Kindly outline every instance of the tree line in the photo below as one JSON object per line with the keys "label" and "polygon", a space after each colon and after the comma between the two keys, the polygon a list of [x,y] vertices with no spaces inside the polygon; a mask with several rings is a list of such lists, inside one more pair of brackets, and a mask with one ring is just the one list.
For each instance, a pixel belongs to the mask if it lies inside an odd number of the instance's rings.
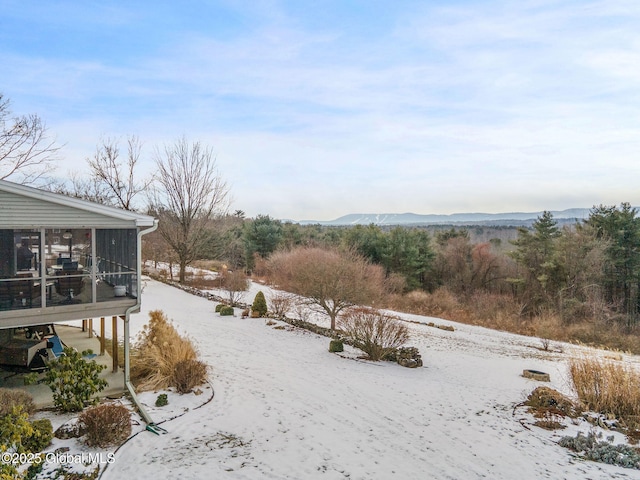
{"label": "tree line", "polygon": [[375,225],[344,227],[304,225],[280,221],[264,215],[246,219],[240,210],[219,218],[204,246],[204,258],[223,259],[230,267],[268,276],[265,262],[276,253],[310,247],[355,254],[383,270],[387,291],[398,293],[420,290],[430,292],[444,288],[461,298],[468,298],[479,292],[510,297],[518,303],[522,318],[532,318],[550,311],[568,322],[590,319],[612,320],[630,327],[637,324],[640,310],[640,222],[637,209],[626,202],[617,206],[594,206],[586,220],[560,227],[550,212],[545,212],[529,227],[519,227],[517,238],[509,242],[493,241],[473,243],[467,228],[452,228],[430,235],[425,228],[405,227],[382,228]]}
{"label": "tree line", "polygon": [[[86,159],[90,174],[83,176],[75,174],[62,181],[50,180],[44,185],[54,191],[126,209],[142,211],[160,219],[158,233],[148,236],[143,247],[145,258],[176,263],[179,267],[179,281],[186,281],[186,268],[197,259],[219,259],[231,269],[266,276],[267,262],[274,254],[304,248],[322,249],[354,255],[381,269],[387,291],[400,294],[417,290],[429,292],[445,289],[461,298],[468,298],[479,292],[508,297],[516,301],[524,318],[551,311],[569,322],[586,318],[612,320],[630,327],[637,325],[640,308],[640,222],[637,209],[626,203],[615,206],[594,206],[586,220],[561,227],[549,212],[544,212],[530,228],[519,227],[516,240],[505,242],[496,239],[474,243],[467,228],[441,229],[430,234],[425,228],[413,227],[382,228],[376,225],[345,227],[334,227],[283,222],[265,215],[247,219],[243,211],[228,212],[229,188],[218,171],[211,148],[183,137],[170,144],[154,148],[155,175],[142,180],[137,172],[142,146],[137,136],[126,138],[126,153],[121,153],[120,140],[107,138],[100,142],[93,157]],[[43,122],[36,115],[12,116],[8,101],[0,94],[0,178],[31,184],[50,173],[60,148],[48,136]]]}

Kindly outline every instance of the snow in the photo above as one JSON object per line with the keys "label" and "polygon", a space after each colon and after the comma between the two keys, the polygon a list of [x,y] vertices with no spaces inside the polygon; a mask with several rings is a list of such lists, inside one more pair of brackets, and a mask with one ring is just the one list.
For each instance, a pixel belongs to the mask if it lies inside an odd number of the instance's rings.
{"label": "snow", "polygon": [[[163,310],[181,332],[192,339],[210,370],[210,385],[203,385],[197,395],[168,392],[169,406],[154,407],[159,392],[146,392],[138,395],[155,422],[168,431],[160,436],[144,430],[143,422],[136,416],[135,434],[102,466],[102,479],[134,478],[237,479],[477,479],[625,479],[640,478],[638,471],[580,460],[556,443],[560,437],[593,429],[585,420],[555,433],[533,426],[532,417],[519,405],[536,386],[546,385],[570,395],[566,359],[588,349],[553,342],[549,351],[542,351],[540,340],[432,318],[397,313],[412,329],[410,345],[419,347],[425,367],[411,370],[389,362],[371,362],[357,358],[360,353],[348,346],[342,356],[328,352],[329,339],[279,322],[271,326],[263,319],[241,318],[239,308],[234,317],[222,317],[214,313],[215,303],[153,280],[145,279],[142,301],[143,311],[131,317],[132,335],[141,330],[151,310]],[[520,376],[526,368],[550,373],[551,383],[541,383]],[[250,303],[259,289],[270,299],[271,289],[253,282],[243,301]],[[630,364],[640,365],[639,357],[615,354]],[[70,451],[89,451],[77,439]],[[455,332],[432,327],[427,323],[454,326]],[[328,322],[316,313],[309,318],[327,326]]]}

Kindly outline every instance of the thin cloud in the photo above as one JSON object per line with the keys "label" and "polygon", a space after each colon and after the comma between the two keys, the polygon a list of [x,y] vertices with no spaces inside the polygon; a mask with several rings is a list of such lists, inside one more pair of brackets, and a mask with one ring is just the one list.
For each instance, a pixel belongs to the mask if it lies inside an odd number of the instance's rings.
{"label": "thin cloud", "polygon": [[[328,3],[322,11],[301,9],[287,2],[267,1],[250,6],[232,0],[201,5],[200,13],[162,4],[145,18],[143,6],[134,3],[92,15],[86,8],[62,20],[48,19],[31,10],[39,25],[73,30],[70,40],[92,28],[103,28],[105,39],[123,35],[108,51],[68,49],[72,54],[31,51],[15,46],[0,49],[0,61],[9,66],[3,80],[3,93],[46,119],[51,129],[61,129],[75,163],[89,144],[94,146],[102,135],[138,134],[147,144],[166,143],[183,135],[210,143],[218,152],[221,169],[231,182],[237,204],[250,215],[262,213],[289,218],[332,218],[352,211],[410,211],[444,213],[466,209],[496,211],[514,206],[536,210],[589,205],[603,201],[640,201],[632,181],[637,175],[640,117],[633,106],[640,100],[638,62],[640,8],[633,1],[539,1],[514,2],[463,2],[453,6],[448,2],[405,2],[385,6],[384,19],[359,4]],[[27,14],[18,17],[18,23],[30,22]]]}

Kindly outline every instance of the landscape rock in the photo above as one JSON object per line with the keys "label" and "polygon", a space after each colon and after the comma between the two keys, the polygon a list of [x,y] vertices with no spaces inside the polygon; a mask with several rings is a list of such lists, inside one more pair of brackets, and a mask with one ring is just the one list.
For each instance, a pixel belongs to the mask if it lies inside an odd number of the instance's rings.
{"label": "landscape rock", "polygon": [[409,368],[415,368],[423,366],[423,362],[419,353],[418,349],[415,347],[403,347],[399,348],[395,356],[398,364],[404,367]]}
{"label": "landscape rock", "polygon": [[68,422],[62,425],[54,432],[54,436],[59,439],[65,439],[78,438],[84,435],[85,433],[80,423],[74,420],[75,421]]}

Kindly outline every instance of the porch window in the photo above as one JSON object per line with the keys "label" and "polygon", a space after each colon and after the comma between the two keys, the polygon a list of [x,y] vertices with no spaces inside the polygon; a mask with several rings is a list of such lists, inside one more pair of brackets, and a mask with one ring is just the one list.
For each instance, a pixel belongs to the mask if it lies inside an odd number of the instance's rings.
{"label": "porch window", "polygon": [[0,311],[119,301],[130,301],[137,297],[137,229],[110,229],[83,228],[79,229],[0,229]]}
{"label": "porch window", "polygon": [[92,248],[91,229],[46,229],[45,260],[46,304],[49,306],[92,303],[94,298],[93,294],[91,268]]}

